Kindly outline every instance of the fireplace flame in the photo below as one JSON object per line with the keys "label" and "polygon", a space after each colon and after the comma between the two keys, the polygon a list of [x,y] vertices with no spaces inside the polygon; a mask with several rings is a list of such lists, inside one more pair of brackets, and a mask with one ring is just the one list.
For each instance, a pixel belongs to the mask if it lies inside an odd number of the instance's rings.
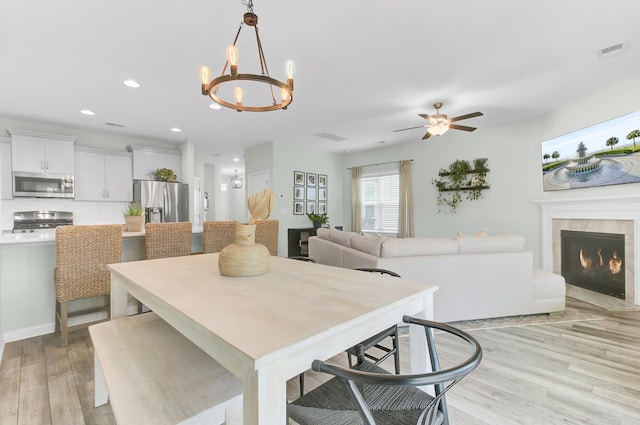
{"label": "fireplace flame", "polygon": [[609,261],[609,269],[611,273],[615,275],[616,274],[620,273],[620,272],[622,268],[622,261],[623,260],[618,257],[618,253],[614,250],[612,257]]}
{"label": "fireplace flame", "polygon": [[[612,275],[619,274],[622,270],[622,264],[623,262],[616,251],[613,252],[611,258],[607,261],[606,266],[604,260],[602,256],[602,249],[598,249],[597,253],[598,257],[598,263],[597,267],[608,268]],[[580,264],[584,270],[590,270],[594,266],[593,259],[586,254],[583,249],[580,249]]]}
{"label": "fireplace flame", "polygon": [[588,270],[591,268],[592,264],[592,260],[591,258],[586,256],[584,253],[583,249],[580,249],[580,262],[583,269]]}

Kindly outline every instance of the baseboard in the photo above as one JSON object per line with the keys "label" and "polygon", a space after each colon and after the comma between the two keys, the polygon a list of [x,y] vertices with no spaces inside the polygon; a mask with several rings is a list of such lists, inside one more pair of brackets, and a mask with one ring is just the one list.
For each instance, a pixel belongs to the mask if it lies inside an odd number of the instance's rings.
{"label": "baseboard", "polygon": [[[31,327],[10,331],[0,334],[0,346],[4,349],[5,342],[7,343],[30,338],[44,335],[54,333],[55,329],[55,322],[51,322]],[[73,317],[69,317],[68,322],[69,327],[106,319],[107,315],[106,312],[93,312],[95,313],[86,314]],[[136,314],[138,310],[137,309],[137,305],[129,305],[127,309],[127,315]],[[0,352],[0,361],[1,359],[1,350]]]}
{"label": "baseboard", "polygon": [[4,340],[0,334],[0,364],[1,366],[3,355],[4,347],[5,345]]}

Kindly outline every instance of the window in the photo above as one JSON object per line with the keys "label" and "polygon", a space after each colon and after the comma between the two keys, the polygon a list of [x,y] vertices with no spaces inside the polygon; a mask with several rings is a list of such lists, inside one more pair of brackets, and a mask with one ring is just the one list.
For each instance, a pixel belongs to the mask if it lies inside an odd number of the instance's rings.
{"label": "window", "polygon": [[398,229],[399,193],[399,175],[397,170],[392,171],[378,172],[363,175],[361,181],[361,225],[364,232],[397,233]]}

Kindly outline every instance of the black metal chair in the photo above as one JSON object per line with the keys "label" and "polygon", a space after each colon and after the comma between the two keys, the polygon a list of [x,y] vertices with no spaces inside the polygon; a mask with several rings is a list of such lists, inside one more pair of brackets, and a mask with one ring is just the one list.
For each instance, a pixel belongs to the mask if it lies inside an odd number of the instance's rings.
{"label": "black metal chair", "polygon": [[[466,332],[445,324],[404,316],[403,321],[411,325],[423,326],[425,331],[432,372],[407,375],[395,375],[366,360],[358,364],[352,369],[321,361],[315,360],[312,365],[312,370],[336,376],[287,406],[288,417],[301,425],[312,425],[329,424],[336,425],[362,423],[366,425],[382,425],[386,424],[401,425],[449,424],[445,395],[453,386],[479,365],[482,357],[482,350],[478,342]],[[465,342],[470,352],[469,357],[452,367],[442,369],[438,358],[434,336],[434,329],[456,337]],[[433,386],[433,396],[421,390],[419,386]]]}
{"label": "black metal chair", "polygon": [[[395,325],[371,337],[357,345],[348,349],[347,352],[350,367],[354,367],[352,356],[356,357],[357,363],[361,363],[366,358],[374,361],[374,364],[379,364],[391,356],[394,356],[395,373],[400,375],[400,357],[398,339],[398,330],[397,325]],[[379,268],[356,268],[356,270],[374,273],[384,274],[396,277],[400,277],[400,275],[392,271]],[[391,338],[391,347],[381,344],[386,338]],[[382,356],[377,356],[372,353],[374,348],[384,353]]]}
{"label": "black metal chair", "polygon": [[287,258],[296,260],[309,262],[316,263],[316,259],[305,256],[289,256],[291,257],[287,257]]}

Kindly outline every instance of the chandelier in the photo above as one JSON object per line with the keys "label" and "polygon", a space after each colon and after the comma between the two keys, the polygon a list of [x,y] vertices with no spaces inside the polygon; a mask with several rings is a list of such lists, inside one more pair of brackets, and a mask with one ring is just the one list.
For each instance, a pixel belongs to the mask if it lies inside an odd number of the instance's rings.
{"label": "chandelier", "polygon": [[[206,66],[200,66],[200,74],[202,85],[202,94],[207,95],[217,103],[221,105],[239,111],[263,112],[281,109],[285,110],[292,101],[293,81],[293,64],[290,60],[286,65],[287,75],[287,82],[285,83],[270,77],[258,29],[258,17],[253,11],[253,0],[242,0],[242,4],[247,6],[247,11],[244,16],[232,45],[228,46],[226,50],[227,60],[220,75],[210,81],[211,70]],[[254,27],[256,37],[261,74],[239,73],[237,41],[244,24]],[[262,103],[255,105],[250,105],[243,103],[244,95],[244,89],[240,83],[255,82],[267,92],[257,96]],[[227,100],[222,98],[222,86],[229,86],[235,84],[233,91],[235,102],[230,98],[227,90]],[[229,74],[225,73],[229,67]]]}
{"label": "chandelier", "polygon": [[232,188],[237,189],[242,188],[242,178],[238,177],[237,172],[237,170],[235,170],[235,177],[233,177],[230,179]]}

